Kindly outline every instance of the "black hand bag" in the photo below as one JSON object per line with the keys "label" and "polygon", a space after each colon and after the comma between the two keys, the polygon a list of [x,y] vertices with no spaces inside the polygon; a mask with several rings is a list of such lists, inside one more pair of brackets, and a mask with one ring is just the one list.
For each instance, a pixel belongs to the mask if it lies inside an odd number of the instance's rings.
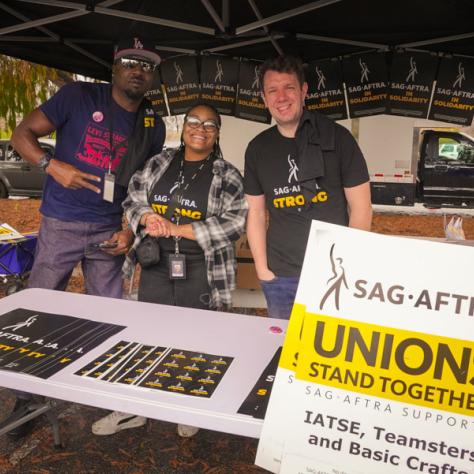
{"label": "black hand bag", "polygon": [[135,251],[137,259],[141,266],[145,268],[158,264],[160,260],[160,247],[157,239],[148,235],[147,235],[139,244]]}

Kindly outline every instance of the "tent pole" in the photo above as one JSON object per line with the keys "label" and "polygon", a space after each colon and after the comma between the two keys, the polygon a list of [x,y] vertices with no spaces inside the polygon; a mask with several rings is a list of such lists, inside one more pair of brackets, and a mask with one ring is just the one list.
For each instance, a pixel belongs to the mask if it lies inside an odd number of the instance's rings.
{"label": "tent pole", "polygon": [[225,27],[223,22],[209,0],[201,0],[201,2],[204,6],[218,27],[221,32],[225,32]]}
{"label": "tent pole", "polygon": [[[110,68],[110,63],[107,62],[76,45],[70,41],[64,40],[64,44],[79,53],[87,57],[95,62],[104,66]],[[20,13],[1,3],[0,4],[0,8],[1,8],[17,18],[23,21],[29,22],[30,19]],[[60,42],[60,37],[47,28],[41,26],[36,28],[47,35],[55,41]],[[112,1],[118,1],[116,0],[109,0],[109,4]]]}
{"label": "tent pole", "polygon": [[423,46],[427,45],[436,44],[467,39],[474,37],[474,32],[457,35],[436,38],[429,40],[407,43],[397,45],[397,47],[401,47],[405,48]]}
{"label": "tent pole", "polygon": [[380,49],[384,48],[388,48],[388,45],[384,44],[375,43],[359,41],[349,40],[345,39],[322,36],[296,33],[296,39],[312,40],[324,42],[340,44],[344,44],[363,47]]}
{"label": "tent pole", "polygon": [[[205,51],[210,52],[215,52],[222,51],[239,47],[250,45],[266,42],[271,41],[271,38],[267,37],[263,38],[261,38],[252,40],[244,41],[223,46],[205,49]],[[279,39],[284,38],[284,35],[279,34],[274,36],[274,38]]]}
{"label": "tent pole", "polygon": [[238,35],[261,27],[273,23],[295,16],[303,14],[309,11],[328,6],[339,2],[343,0],[317,0],[319,1],[312,2],[297,8],[280,13],[258,21],[241,26],[236,29],[236,34]]}
{"label": "tent pole", "polygon": [[[277,42],[273,37],[269,29],[265,24],[262,28],[265,32],[270,38],[270,40],[273,46],[278,53],[279,55],[283,55],[285,53],[283,51]],[[248,1],[258,20],[262,20],[264,18],[263,17],[254,0],[248,0]]]}

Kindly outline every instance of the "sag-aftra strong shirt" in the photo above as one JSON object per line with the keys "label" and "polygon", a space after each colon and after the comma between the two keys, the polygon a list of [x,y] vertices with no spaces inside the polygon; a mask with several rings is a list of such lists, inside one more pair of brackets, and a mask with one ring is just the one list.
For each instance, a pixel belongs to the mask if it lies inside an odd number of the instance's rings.
{"label": "sag-aftra strong shirt", "polygon": [[295,139],[283,137],[275,126],[261,133],[250,142],[246,152],[245,161],[244,188],[246,195],[264,195],[267,208],[269,212],[269,227],[267,233],[267,258],[269,267],[277,276],[300,276],[306,244],[312,219],[343,225],[348,225],[347,203],[343,188],[356,186],[368,181],[369,177],[365,160],[355,140],[347,130],[335,123],[335,150],[323,150],[324,176],[317,179],[314,185],[314,197],[307,203],[299,184],[300,168]]}

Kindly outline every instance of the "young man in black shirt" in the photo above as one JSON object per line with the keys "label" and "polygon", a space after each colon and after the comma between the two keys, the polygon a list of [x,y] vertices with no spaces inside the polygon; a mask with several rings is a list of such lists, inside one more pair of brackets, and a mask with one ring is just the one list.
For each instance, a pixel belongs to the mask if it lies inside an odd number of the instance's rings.
{"label": "young man in black shirt", "polygon": [[[307,239],[312,219],[348,226],[370,231],[372,214],[368,171],[364,158],[355,140],[347,130],[319,113],[311,113],[304,109],[304,100],[308,89],[300,59],[288,56],[281,56],[264,62],[260,69],[260,82],[264,101],[277,125],[262,132],[249,143],[245,158],[244,187],[249,206],[247,225],[247,236],[253,255],[257,272],[267,301],[269,316],[284,319],[289,319],[302,266]],[[269,225],[267,230],[266,219],[266,210],[269,214]]]}

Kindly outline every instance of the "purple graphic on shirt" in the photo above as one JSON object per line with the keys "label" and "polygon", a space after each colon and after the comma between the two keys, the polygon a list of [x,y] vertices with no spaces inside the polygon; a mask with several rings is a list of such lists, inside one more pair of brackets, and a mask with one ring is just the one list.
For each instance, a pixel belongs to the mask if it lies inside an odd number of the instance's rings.
{"label": "purple graphic on shirt", "polygon": [[[107,128],[101,127],[92,122],[89,122],[75,155],[78,160],[85,162],[90,165],[104,170],[108,169],[111,157],[110,146],[110,132]],[[113,143],[114,155],[111,170],[115,170],[126,150],[126,137],[114,131],[112,143]]]}

